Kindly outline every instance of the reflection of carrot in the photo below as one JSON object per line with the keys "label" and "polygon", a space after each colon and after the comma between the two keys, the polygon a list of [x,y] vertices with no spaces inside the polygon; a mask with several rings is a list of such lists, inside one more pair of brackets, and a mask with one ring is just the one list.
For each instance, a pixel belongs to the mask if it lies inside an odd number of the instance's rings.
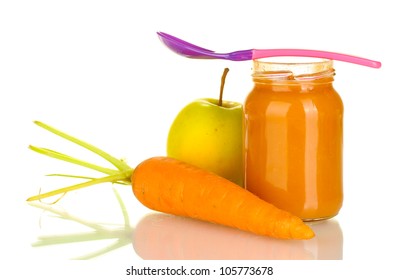
{"label": "reflection of carrot", "polygon": [[[172,260],[192,260],[211,259],[224,260],[229,259],[251,260],[259,259],[257,260],[308,259],[316,258],[306,245],[309,241],[313,243],[319,236],[310,240],[285,240],[265,237],[238,230],[233,228],[221,226],[193,219],[160,213],[152,213],[144,216],[136,225],[132,237],[132,242],[134,250],[141,258],[146,259],[159,260],[163,259]],[[321,248],[315,248],[320,250],[324,250]]]}
{"label": "reflection of carrot", "polygon": [[258,234],[287,239],[308,239],[314,236],[313,231],[298,218],[262,200],[253,194],[229,181],[212,173],[174,159],[162,157],[156,157],[144,161],[133,170],[124,162],[113,157],[93,146],[42,123],[35,122],[40,126],[62,137],[86,148],[106,159],[120,170],[114,170],[97,166],[48,149],[31,147],[31,149],[55,158],[64,160],[106,173],[108,176],[35,196],[28,199],[28,201],[40,199],[104,182],[119,182],[132,184],[134,194],[141,203],[151,209],[167,213],[195,218],[245,230]]}

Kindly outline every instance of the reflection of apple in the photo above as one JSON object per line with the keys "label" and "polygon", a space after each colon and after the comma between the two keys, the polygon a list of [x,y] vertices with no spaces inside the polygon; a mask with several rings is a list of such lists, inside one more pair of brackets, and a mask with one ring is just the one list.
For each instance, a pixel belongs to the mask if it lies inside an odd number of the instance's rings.
{"label": "reflection of apple", "polygon": [[170,129],[167,144],[167,156],[175,158],[187,162],[215,173],[237,184],[242,185],[243,181],[242,142],[242,104],[236,102],[222,101],[222,97],[224,80],[228,70],[227,67],[222,78],[222,83],[219,100],[209,98],[199,99],[189,104],[181,110],[175,119]]}

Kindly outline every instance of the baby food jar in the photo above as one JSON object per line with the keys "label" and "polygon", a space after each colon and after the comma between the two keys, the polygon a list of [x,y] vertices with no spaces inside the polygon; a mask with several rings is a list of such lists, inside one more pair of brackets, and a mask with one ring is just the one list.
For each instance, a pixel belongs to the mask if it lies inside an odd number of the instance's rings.
{"label": "baby food jar", "polygon": [[328,60],[319,60],[315,62],[295,63],[284,63],[255,60],[253,71],[254,86],[247,98],[244,105],[244,138],[245,187],[254,194],[282,209],[286,210],[306,221],[328,219],[339,213],[343,199],[342,173],[343,141],[343,104],[340,97],[333,87],[333,78],[335,74],[332,61]]}

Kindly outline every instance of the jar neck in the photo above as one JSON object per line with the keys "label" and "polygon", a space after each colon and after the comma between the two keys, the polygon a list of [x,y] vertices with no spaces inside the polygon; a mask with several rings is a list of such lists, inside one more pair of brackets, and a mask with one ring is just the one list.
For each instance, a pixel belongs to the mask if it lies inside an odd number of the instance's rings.
{"label": "jar neck", "polygon": [[275,85],[280,84],[287,85],[291,84],[295,85],[302,84],[332,84],[335,71],[333,67],[333,62],[330,60],[320,60],[313,62],[305,62],[291,63],[257,60],[253,60],[253,72],[252,76],[255,83],[267,84],[271,84]]}

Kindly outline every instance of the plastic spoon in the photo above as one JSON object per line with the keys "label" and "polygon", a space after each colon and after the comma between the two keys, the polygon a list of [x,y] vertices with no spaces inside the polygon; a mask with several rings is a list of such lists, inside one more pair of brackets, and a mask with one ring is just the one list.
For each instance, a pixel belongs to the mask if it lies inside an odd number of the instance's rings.
{"label": "plastic spoon", "polygon": [[355,56],[326,51],[299,49],[251,49],[225,53],[218,53],[195,45],[168,34],[163,32],[157,32],[160,39],[169,49],[180,55],[191,58],[204,59],[223,59],[235,61],[239,61],[250,60],[269,57],[286,56],[309,57],[322,58],[347,62],[375,68],[381,68],[381,62]]}

